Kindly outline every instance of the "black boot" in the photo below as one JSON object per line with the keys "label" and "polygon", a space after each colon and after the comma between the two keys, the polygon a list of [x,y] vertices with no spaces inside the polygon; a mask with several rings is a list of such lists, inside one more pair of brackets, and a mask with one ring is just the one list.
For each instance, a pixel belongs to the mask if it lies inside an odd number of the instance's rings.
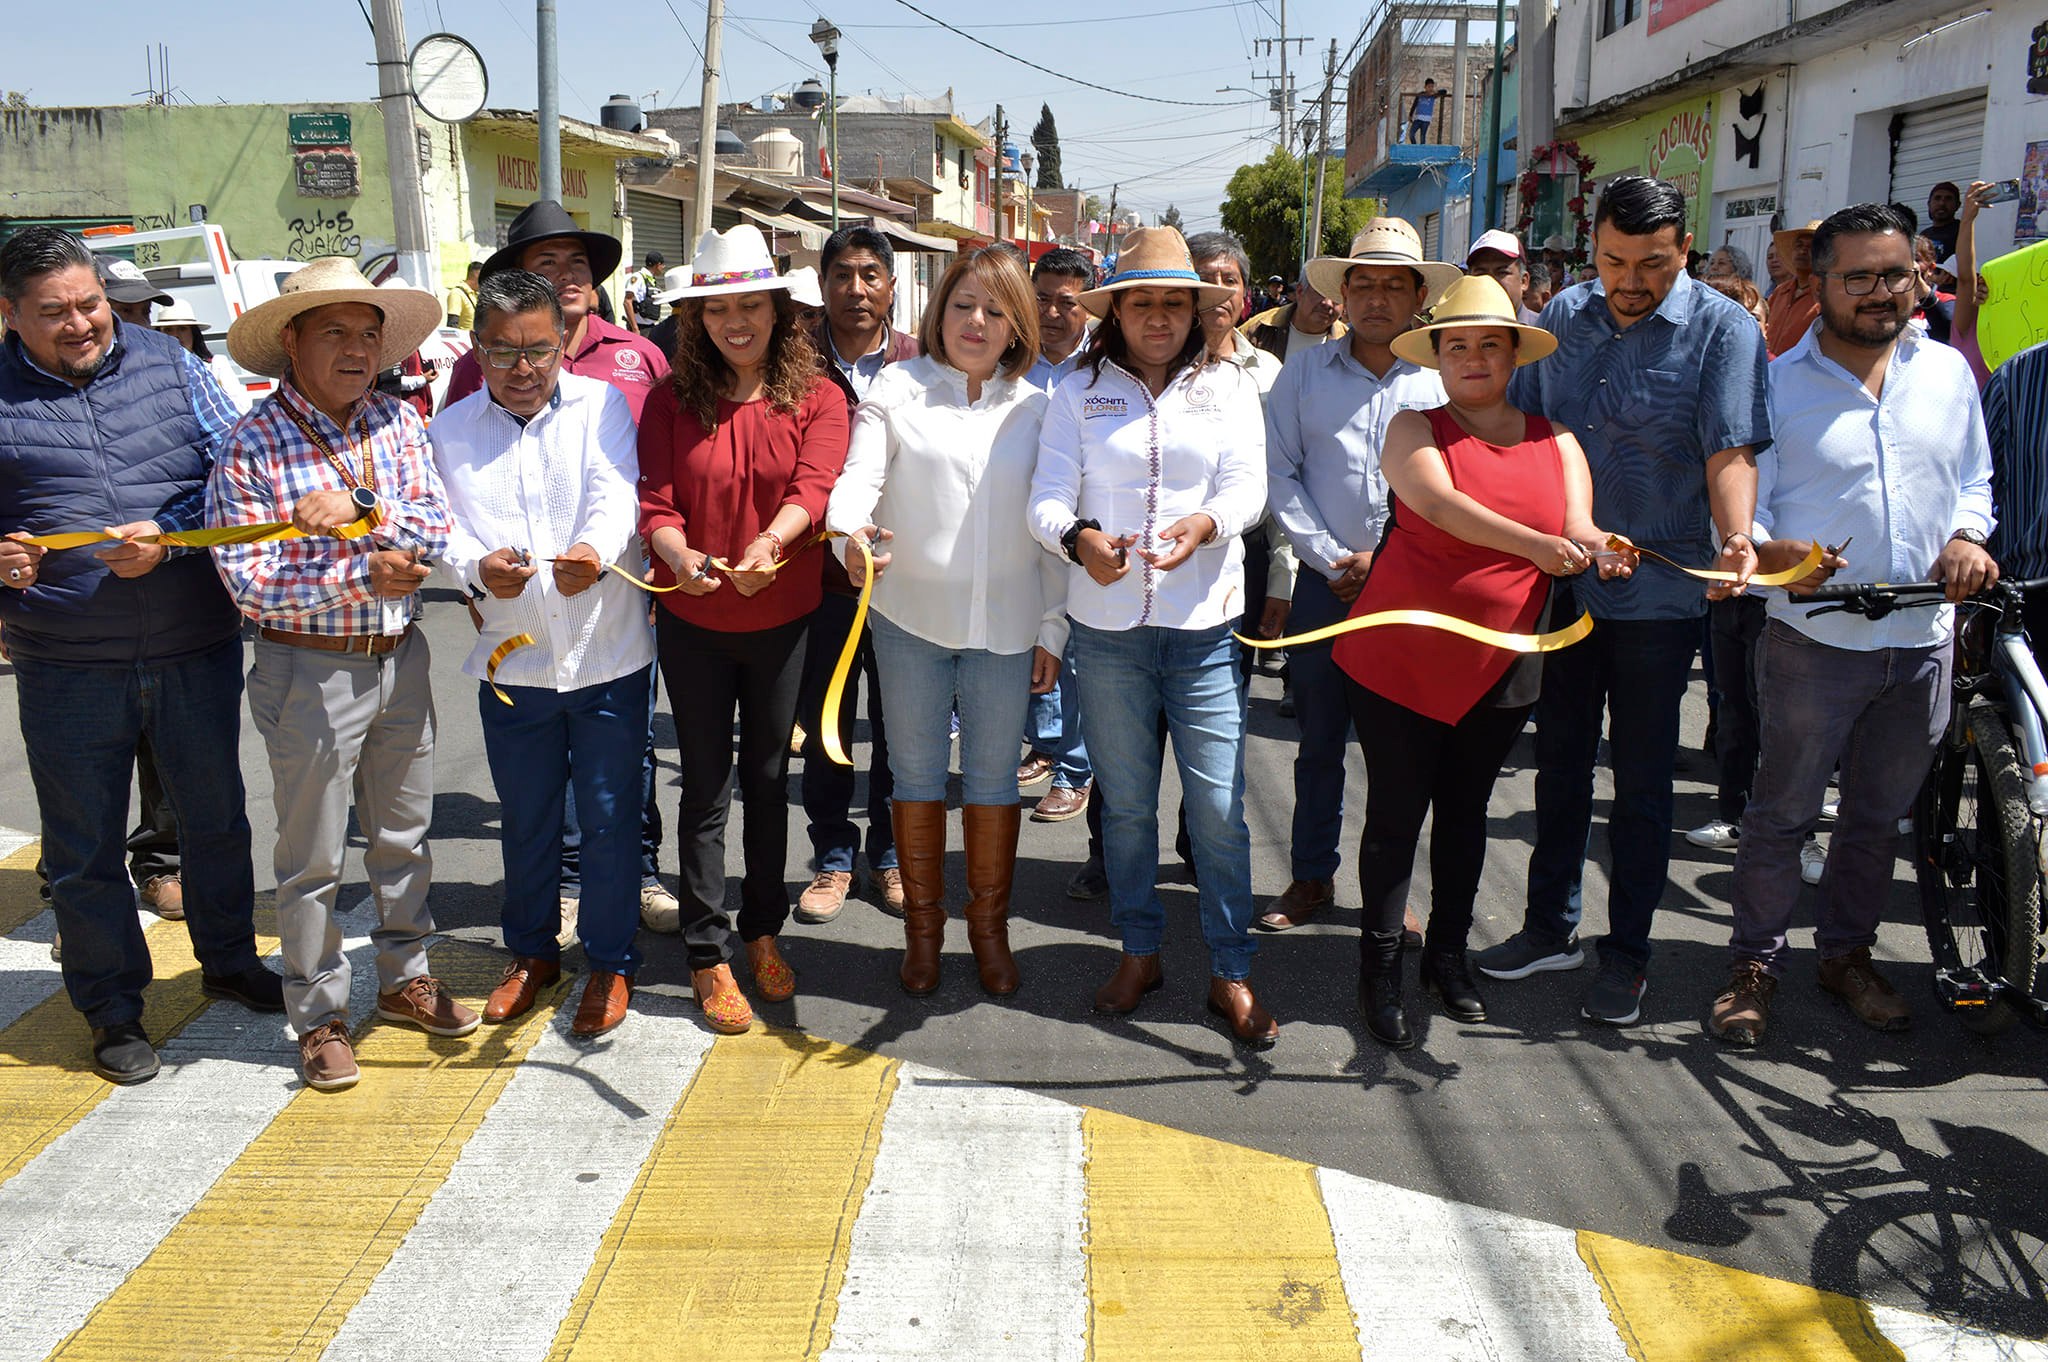
{"label": "black boot", "polygon": [[1420,978],[1425,991],[1439,997],[1447,1015],[1460,1022],[1477,1023],[1487,1020],[1486,1008],[1469,967],[1465,949],[1441,950],[1426,947],[1420,966]]}
{"label": "black boot", "polygon": [[1393,1050],[1413,1047],[1414,1041],[1402,1004],[1402,968],[1401,931],[1391,932],[1364,931],[1361,938],[1361,970],[1358,1005],[1365,1018],[1367,1029],[1376,1040]]}

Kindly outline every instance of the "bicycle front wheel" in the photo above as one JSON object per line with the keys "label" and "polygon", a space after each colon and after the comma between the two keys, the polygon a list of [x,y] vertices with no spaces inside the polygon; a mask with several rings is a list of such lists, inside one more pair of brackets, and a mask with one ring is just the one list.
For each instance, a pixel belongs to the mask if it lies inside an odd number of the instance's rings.
{"label": "bicycle front wheel", "polygon": [[[1927,931],[1938,969],[1950,960],[1989,978],[2001,977],[2023,992],[2032,989],[2036,966],[2035,942],[2041,907],[2041,877],[2037,854],[2037,834],[2025,794],[2025,780],[2009,729],[1996,706],[1980,696],[1970,700],[1959,727],[1965,738],[1961,746],[1944,745],[1915,810]],[[1965,1027],[1988,1035],[2005,1031],[2018,1017],[2013,1009],[2002,1001],[1955,1009]]]}

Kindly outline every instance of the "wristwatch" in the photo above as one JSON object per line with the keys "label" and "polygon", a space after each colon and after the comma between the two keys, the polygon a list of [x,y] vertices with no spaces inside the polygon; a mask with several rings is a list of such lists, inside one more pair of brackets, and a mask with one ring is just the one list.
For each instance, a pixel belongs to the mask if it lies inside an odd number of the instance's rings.
{"label": "wristwatch", "polygon": [[1949,539],[1962,541],[1983,549],[1987,544],[1987,538],[1982,532],[1969,528],[1955,529]]}
{"label": "wristwatch", "polygon": [[1061,546],[1066,556],[1078,565],[1081,561],[1078,555],[1078,539],[1081,532],[1087,529],[1101,530],[1100,522],[1092,519],[1081,519],[1074,522],[1063,534],[1060,540]]}
{"label": "wristwatch", "polygon": [[358,486],[351,490],[351,498],[355,507],[365,514],[373,513],[378,507],[378,498],[374,490],[365,486]]}

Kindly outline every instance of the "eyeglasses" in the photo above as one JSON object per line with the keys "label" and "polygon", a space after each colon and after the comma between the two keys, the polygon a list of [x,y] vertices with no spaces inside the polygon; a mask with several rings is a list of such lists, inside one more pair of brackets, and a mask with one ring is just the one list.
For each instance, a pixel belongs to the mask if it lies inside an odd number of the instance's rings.
{"label": "eyeglasses", "polygon": [[1919,277],[1917,271],[1894,269],[1879,273],[1863,271],[1845,273],[1821,272],[1821,277],[1831,277],[1839,280],[1848,296],[1859,297],[1872,294],[1881,280],[1888,294],[1902,294],[1913,288]]}
{"label": "eyeglasses", "polygon": [[517,367],[522,358],[535,370],[546,368],[560,352],[560,345],[521,347],[493,347],[480,350],[484,360],[491,368],[499,370],[510,370]]}

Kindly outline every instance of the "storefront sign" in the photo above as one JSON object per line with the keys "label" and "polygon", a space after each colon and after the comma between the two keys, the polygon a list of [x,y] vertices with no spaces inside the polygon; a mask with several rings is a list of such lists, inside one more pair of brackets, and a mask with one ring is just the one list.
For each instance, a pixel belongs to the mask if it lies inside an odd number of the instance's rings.
{"label": "storefront sign", "polygon": [[352,116],[345,112],[299,112],[287,114],[288,138],[293,147],[316,147],[349,146],[352,142]]}
{"label": "storefront sign", "polygon": [[1647,154],[1649,174],[1678,186],[1690,206],[1699,202],[1713,150],[1713,123],[1709,105],[1681,110],[1672,115],[1650,144]]}
{"label": "storefront sign", "polygon": [[[540,190],[540,179],[536,161],[530,158],[508,154],[499,154],[496,159],[498,185],[502,188],[538,194]],[[587,173],[583,169],[565,166],[562,170],[562,190],[565,197],[588,198]]]}
{"label": "storefront sign", "polygon": [[295,192],[302,197],[331,198],[355,198],[361,194],[360,160],[351,150],[330,150],[326,151],[294,153]]}
{"label": "storefront sign", "polygon": [[1647,31],[1653,34],[1711,6],[1717,0],[1649,0],[1647,19]]}

